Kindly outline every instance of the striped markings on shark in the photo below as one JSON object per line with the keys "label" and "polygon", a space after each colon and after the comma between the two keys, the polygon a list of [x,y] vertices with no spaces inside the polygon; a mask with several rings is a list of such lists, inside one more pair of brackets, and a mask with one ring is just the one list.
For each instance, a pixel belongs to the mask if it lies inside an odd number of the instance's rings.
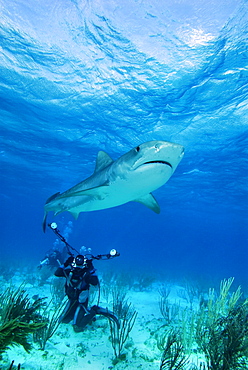
{"label": "striped markings on shark", "polygon": [[115,161],[105,152],[99,151],[97,156],[95,170],[92,175],[63,193],[56,193],[47,200],[44,208],[45,212],[43,222],[43,229],[45,232],[47,215],[49,211],[53,211],[55,215],[66,211],[70,212],[77,220],[79,213],[105,209],[115,207],[131,201],[140,202],[155,212],[160,214],[160,208],[152,192],[166,183],[173,174],[184,155],[184,149],[182,145],[164,141],[149,141],[138,146],[123,155]]}

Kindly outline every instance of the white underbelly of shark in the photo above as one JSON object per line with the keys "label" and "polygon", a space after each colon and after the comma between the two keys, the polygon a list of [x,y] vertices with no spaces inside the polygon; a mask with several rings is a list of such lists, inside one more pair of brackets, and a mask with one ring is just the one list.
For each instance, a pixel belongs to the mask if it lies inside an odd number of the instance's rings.
{"label": "white underbelly of shark", "polygon": [[63,193],[58,193],[49,198],[45,205],[45,214],[43,222],[43,229],[45,232],[47,213],[52,210],[55,215],[65,211],[69,212],[77,219],[79,213],[100,210],[115,207],[126,203],[132,201],[140,202],[157,213],[161,212],[159,206],[151,192],[165,184],[174,172],[182,158],[184,153],[184,149],[181,145],[163,141],[151,141],[138,146],[114,161],[104,152],[100,151],[97,158],[95,170],[93,175]]}

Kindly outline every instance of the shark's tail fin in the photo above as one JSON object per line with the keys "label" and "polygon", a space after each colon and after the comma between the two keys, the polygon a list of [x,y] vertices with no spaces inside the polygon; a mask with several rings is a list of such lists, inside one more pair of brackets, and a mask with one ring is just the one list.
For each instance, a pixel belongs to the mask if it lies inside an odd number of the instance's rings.
{"label": "shark's tail fin", "polygon": [[[43,231],[44,232],[46,231],[46,227],[47,217],[48,212],[45,209],[45,212],[42,225]],[[57,192],[57,193],[48,198],[45,204],[47,205],[49,203],[53,200],[59,195],[60,195],[60,192]]]}
{"label": "shark's tail fin", "polygon": [[42,224],[43,231],[45,234],[46,229],[47,215],[49,213],[45,212]]}

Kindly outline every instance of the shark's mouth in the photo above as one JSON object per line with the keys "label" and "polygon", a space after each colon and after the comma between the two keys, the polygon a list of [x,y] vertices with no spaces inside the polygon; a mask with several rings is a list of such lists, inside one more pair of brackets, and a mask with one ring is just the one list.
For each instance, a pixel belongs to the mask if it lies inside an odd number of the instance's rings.
{"label": "shark's mouth", "polygon": [[163,164],[167,165],[172,168],[172,166],[169,162],[165,161],[157,160],[158,161],[154,160],[156,161],[149,161],[144,163],[144,164],[148,164],[155,163]]}

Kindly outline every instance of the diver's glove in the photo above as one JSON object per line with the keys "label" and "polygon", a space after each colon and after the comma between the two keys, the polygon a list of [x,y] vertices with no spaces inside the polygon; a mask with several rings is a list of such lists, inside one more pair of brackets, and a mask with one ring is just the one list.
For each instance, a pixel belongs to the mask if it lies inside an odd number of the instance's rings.
{"label": "diver's glove", "polygon": [[64,267],[66,267],[73,263],[74,259],[73,255],[72,257],[71,255],[64,263]]}

